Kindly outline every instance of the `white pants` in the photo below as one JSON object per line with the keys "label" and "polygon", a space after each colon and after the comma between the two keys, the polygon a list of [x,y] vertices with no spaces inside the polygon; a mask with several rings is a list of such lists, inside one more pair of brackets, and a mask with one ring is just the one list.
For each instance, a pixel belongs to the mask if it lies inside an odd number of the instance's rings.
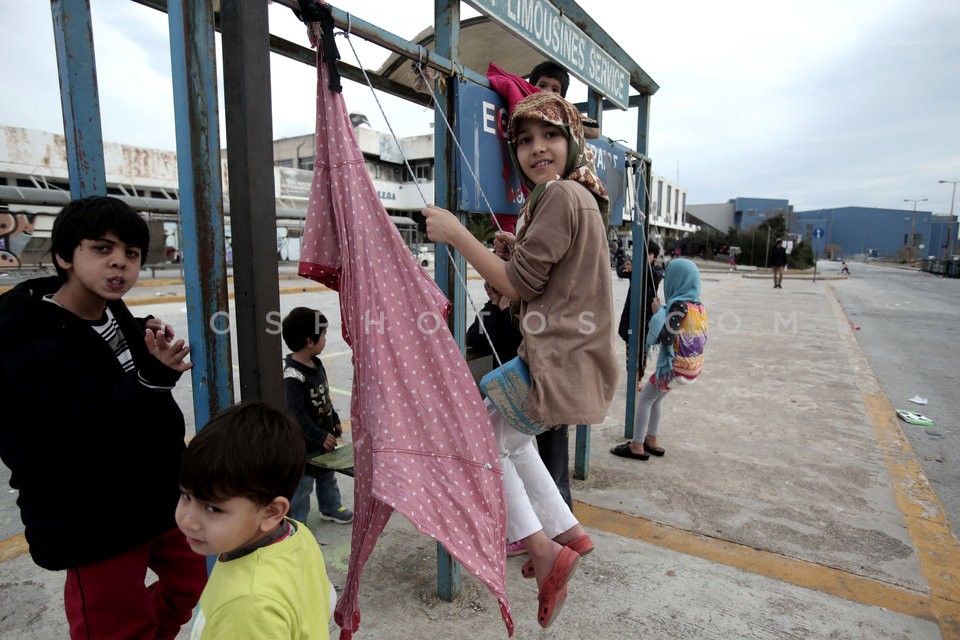
{"label": "white pants", "polygon": [[525,538],[541,530],[551,539],[577,525],[577,521],[563,499],[557,487],[534,446],[534,436],[522,434],[506,423],[489,400],[484,400],[496,438],[502,466],[507,516],[507,540],[511,542]]}

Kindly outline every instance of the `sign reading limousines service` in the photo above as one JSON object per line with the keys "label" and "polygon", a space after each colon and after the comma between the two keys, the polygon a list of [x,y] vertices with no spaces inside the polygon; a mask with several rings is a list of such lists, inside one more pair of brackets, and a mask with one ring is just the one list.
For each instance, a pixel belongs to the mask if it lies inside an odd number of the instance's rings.
{"label": "sign reading limousines service", "polygon": [[628,108],[630,75],[616,60],[594,42],[578,27],[547,0],[466,0],[469,4],[482,11],[533,46],[557,61],[588,85],[603,95],[612,103],[624,109]]}
{"label": "sign reading limousines service", "polygon": [[[524,200],[519,178],[506,148],[507,110],[503,100],[496,92],[468,81],[458,80],[456,85],[457,105],[455,132],[464,155],[457,154],[459,180],[457,207],[460,211],[513,214],[518,213]],[[610,223],[616,225],[622,223],[625,204],[625,184],[626,148],[602,138],[587,140],[587,146],[593,153],[598,175],[609,194],[611,209]],[[469,165],[463,156],[469,159]]]}

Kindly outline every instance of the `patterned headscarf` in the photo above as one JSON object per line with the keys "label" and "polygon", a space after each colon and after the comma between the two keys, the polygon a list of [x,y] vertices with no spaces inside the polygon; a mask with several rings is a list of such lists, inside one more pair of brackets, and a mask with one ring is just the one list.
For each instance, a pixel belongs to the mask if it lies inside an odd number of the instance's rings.
{"label": "patterned headscarf", "polygon": [[521,119],[539,120],[556,126],[566,135],[568,143],[568,157],[564,169],[564,175],[557,175],[556,180],[566,179],[576,181],[588,189],[597,199],[599,209],[606,225],[609,219],[609,200],[605,189],[599,179],[594,164],[594,154],[586,147],[581,118],[575,107],[557,94],[546,92],[540,92],[528,96],[518,102],[511,116],[508,129],[508,145],[513,162],[518,168],[521,180],[531,191],[519,214],[525,223],[517,237],[522,236],[534,214],[538,202],[548,183],[535,185],[529,180],[520,168],[516,153],[517,128]]}

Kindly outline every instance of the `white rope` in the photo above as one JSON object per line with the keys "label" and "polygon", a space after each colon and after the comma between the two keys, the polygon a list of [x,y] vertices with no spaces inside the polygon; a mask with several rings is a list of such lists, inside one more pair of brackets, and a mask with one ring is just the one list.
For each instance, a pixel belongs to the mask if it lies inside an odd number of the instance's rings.
{"label": "white rope", "polygon": [[[368,74],[363,66],[347,32],[340,32],[348,43],[360,68],[394,140],[409,173],[425,206],[431,205],[426,198],[401,146],[398,138],[393,129],[389,119],[378,98]],[[503,364],[486,328],[484,323],[483,316],[469,292],[466,279],[460,270],[448,244],[443,244],[450,262],[453,266],[459,281],[462,285],[465,294],[481,326],[481,332],[485,337],[498,366],[502,368]],[[492,216],[499,230],[499,224],[494,216]],[[460,148],[458,141],[456,146]]]}
{"label": "white rope", "polygon": [[[502,232],[503,230],[486,196],[478,177],[474,171],[470,162],[460,144],[451,126],[444,113],[444,109],[439,109],[440,116],[443,121],[450,136],[464,161],[467,168],[477,187],[498,230]],[[429,79],[424,74],[422,62],[422,46],[421,49],[421,60],[414,64],[415,68],[421,76],[434,104],[438,104]]]}

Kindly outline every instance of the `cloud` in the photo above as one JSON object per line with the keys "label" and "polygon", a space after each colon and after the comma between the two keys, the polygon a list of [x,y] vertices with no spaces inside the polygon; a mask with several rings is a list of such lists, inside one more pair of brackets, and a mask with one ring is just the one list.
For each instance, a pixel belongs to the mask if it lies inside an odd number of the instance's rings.
{"label": "cloud", "polygon": [[[798,3],[740,0],[730,3],[696,0],[661,3],[628,3],[582,0],[581,4],[661,87],[651,100],[648,153],[656,171],[687,188],[689,203],[720,202],[739,196],[788,198],[799,209],[852,205],[899,208],[905,198],[928,197],[933,211],[947,212],[951,189],[936,183],[940,179],[960,179],[960,22],[960,4],[952,0],[843,0],[808,0]],[[127,0],[98,0],[92,3],[104,136],[111,141],[164,149],[175,148],[167,15]],[[15,87],[16,99],[0,103],[0,123],[49,131],[63,131],[49,2],[7,2],[0,4],[0,56],[6,86]],[[273,55],[271,65],[274,138],[312,132],[316,74],[312,68]],[[346,81],[344,95],[349,110],[366,114],[375,130],[386,131],[388,120],[400,137],[431,132],[432,110],[381,94],[386,119],[367,87]],[[407,39],[433,22],[433,0],[409,0],[402,11],[383,17],[382,0],[351,0],[348,11]],[[289,10],[273,2],[269,10],[271,31],[306,46],[305,30]],[[603,133],[636,146],[636,113],[605,112]],[[351,35],[363,68],[376,69],[388,52]],[[337,38],[344,62],[357,65],[347,41]],[[570,96],[575,102],[586,99],[586,88],[575,82]]]}

